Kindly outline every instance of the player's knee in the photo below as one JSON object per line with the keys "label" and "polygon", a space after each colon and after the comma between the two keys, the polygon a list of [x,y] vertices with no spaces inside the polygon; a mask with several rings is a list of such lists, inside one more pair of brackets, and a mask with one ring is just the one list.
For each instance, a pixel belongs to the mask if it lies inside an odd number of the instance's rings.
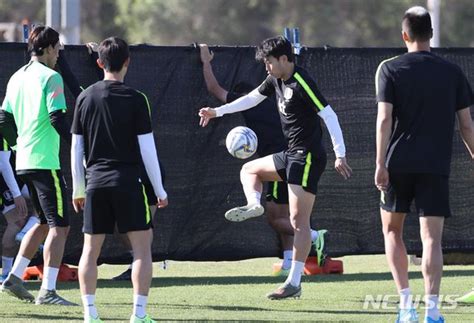
{"label": "player's knee", "polygon": [[83,262],[87,263],[93,261],[97,261],[98,258],[100,254],[100,248],[94,248],[92,245],[84,244],[81,256],[81,262]]}
{"label": "player's knee", "polygon": [[17,211],[16,208],[13,208],[6,212],[4,210],[4,216],[7,223],[7,225],[21,225],[22,221],[24,224],[25,220],[25,219],[20,216]]}
{"label": "player's knee", "polygon": [[297,213],[295,213],[290,215],[290,221],[291,225],[295,231],[299,231],[310,230],[310,226],[309,222]]}
{"label": "player's knee", "polygon": [[66,227],[53,227],[49,229],[49,231],[48,235],[53,239],[61,241],[66,239],[69,232],[70,227],[68,226]]}
{"label": "player's knee", "polygon": [[40,224],[36,229],[39,235],[40,234],[45,236],[49,233],[49,229],[50,229],[48,225],[46,224]]}
{"label": "player's knee", "polygon": [[403,233],[402,229],[400,227],[392,225],[384,225],[382,229],[383,233],[383,235],[387,238],[401,238]]}
{"label": "player's knee", "polygon": [[426,247],[436,247],[441,246],[441,238],[426,232],[424,234],[422,231],[421,236],[421,238],[423,246]]}
{"label": "player's knee", "polygon": [[278,226],[278,219],[273,216],[269,216],[270,213],[267,212],[267,217],[269,225],[274,229],[276,229]]}
{"label": "player's knee", "polygon": [[245,163],[242,167],[240,172],[241,176],[244,175],[251,173],[251,169],[252,169],[251,165],[248,164],[250,163]]}

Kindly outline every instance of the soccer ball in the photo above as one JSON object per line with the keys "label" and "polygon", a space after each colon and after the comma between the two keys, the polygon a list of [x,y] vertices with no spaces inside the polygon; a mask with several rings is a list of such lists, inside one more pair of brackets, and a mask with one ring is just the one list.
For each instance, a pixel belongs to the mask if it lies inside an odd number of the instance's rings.
{"label": "soccer ball", "polygon": [[254,131],[249,128],[241,126],[239,126],[232,129],[228,134],[226,138],[226,146],[229,153],[233,156],[240,159],[245,159],[250,157],[256,152],[258,144],[258,140],[256,135]]}

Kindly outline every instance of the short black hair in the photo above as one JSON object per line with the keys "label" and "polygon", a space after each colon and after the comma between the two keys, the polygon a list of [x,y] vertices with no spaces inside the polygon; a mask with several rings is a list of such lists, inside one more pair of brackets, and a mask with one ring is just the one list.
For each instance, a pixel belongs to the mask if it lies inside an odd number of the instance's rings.
{"label": "short black hair", "polygon": [[256,58],[258,61],[262,61],[270,56],[272,56],[278,59],[280,56],[286,55],[289,62],[293,62],[294,60],[293,48],[292,47],[291,42],[281,35],[276,37],[266,39],[257,47]]}
{"label": "short black hair", "polygon": [[416,6],[408,9],[405,13],[403,17],[402,24],[402,28],[408,35],[412,41],[429,41],[433,33],[430,14],[426,9],[420,6]]}
{"label": "short black hair", "polygon": [[28,39],[28,51],[31,56],[42,56],[44,53],[44,49],[48,48],[51,45],[53,48],[59,41],[59,33],[51,27],[45,26],[40,25],[35,27],[31,32]]}
{"label": "short black hair", "polygon": [[119,72],[122,68],[125,62],[129,57],[129,49],[128,45],[125,40],[121,39],[117,37],[109,37],[101,42],[98,49],[99,58],[100,62],[104,65],[105,70],[109,72]]}

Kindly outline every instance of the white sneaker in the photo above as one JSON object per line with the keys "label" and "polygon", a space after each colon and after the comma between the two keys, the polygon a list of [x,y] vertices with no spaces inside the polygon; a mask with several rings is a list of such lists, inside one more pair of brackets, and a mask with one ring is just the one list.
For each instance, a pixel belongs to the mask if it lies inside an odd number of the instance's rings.
{"label": "white sneaker", "polygon": [[258,204],[254,204],[252,205],[248,205],[240,207],[236,207],[227,211],[225,214],[225,218],[230,221],[235,222],[239,222],[244,221],[248,219],[260,216],[264,213],[264,209],[262,205]]}

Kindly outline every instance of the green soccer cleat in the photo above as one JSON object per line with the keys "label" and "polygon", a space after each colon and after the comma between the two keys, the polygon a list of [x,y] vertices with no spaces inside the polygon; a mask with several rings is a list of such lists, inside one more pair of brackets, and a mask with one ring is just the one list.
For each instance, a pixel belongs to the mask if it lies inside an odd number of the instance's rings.
{"label": "green soccer cleat", "polygon": [[49,290],[41,288],[39,292],[35,302],[36,305],[52,305],[73,306],[78,306],[78,304],[73,303],[69,301],[68,301],[57,294],[56,290]]}
{"label": "green soccer cleat", "polygon": [[474,289],[472,289],[472,291],[456,299],[457,302],[461,303],[465,303],[474,304]]}
{"label": "green soccer cleat", "polygon": [[0,288],[1,292],[4,292],[13,296],[21,300],[24,300],[29,302],[33,302],[35,299],[34,297],[24,286],[22,279],[12,274],[10,274],[5,280],[1,286]]}
{"label": "green soccer cleat", "polygon": [[260,216],[264,213],[264,209],[262,205],[258,204],[254,204],[252,205],[248,205],[240,207],[236,207],[227,211],[225,214],[225,218],[230,221],[235,222],[241,222],[246,220],[252,218]]}
{"label": "green soccer cleat", "polygon": [[274,291],[266,295],[268,299],[273,300],[278,300],[288,298],[299,298],[301,295],[302,290],[301,285],[297,286],[294,286],[289,283],[286,283],[281,286]]}
{"label": "green soccer cleat", "polygon": [[138,318],[138,317],[132,314],[131,318],[130,319],[130,323],[154,323],[158,322],[154,320],[148,315],[146,315],[146,316],[142,318]]}
{"label": "green soccer cleat", "polygon": [[290,269],[285,269],[279,268],[278,270],[274,270],[272,273],[272,276],[274,276],[287,277],[289,275]]}
{"label": "green soccer cleat", "polygon": [[313,247],[316,252],[317,256],[318,266],[322,267],[324,264],[327,255],[326,250],[327,235],[328,231],[323,229],[324,230],[318,230],[318,236],[316,240],[312,242]]}

